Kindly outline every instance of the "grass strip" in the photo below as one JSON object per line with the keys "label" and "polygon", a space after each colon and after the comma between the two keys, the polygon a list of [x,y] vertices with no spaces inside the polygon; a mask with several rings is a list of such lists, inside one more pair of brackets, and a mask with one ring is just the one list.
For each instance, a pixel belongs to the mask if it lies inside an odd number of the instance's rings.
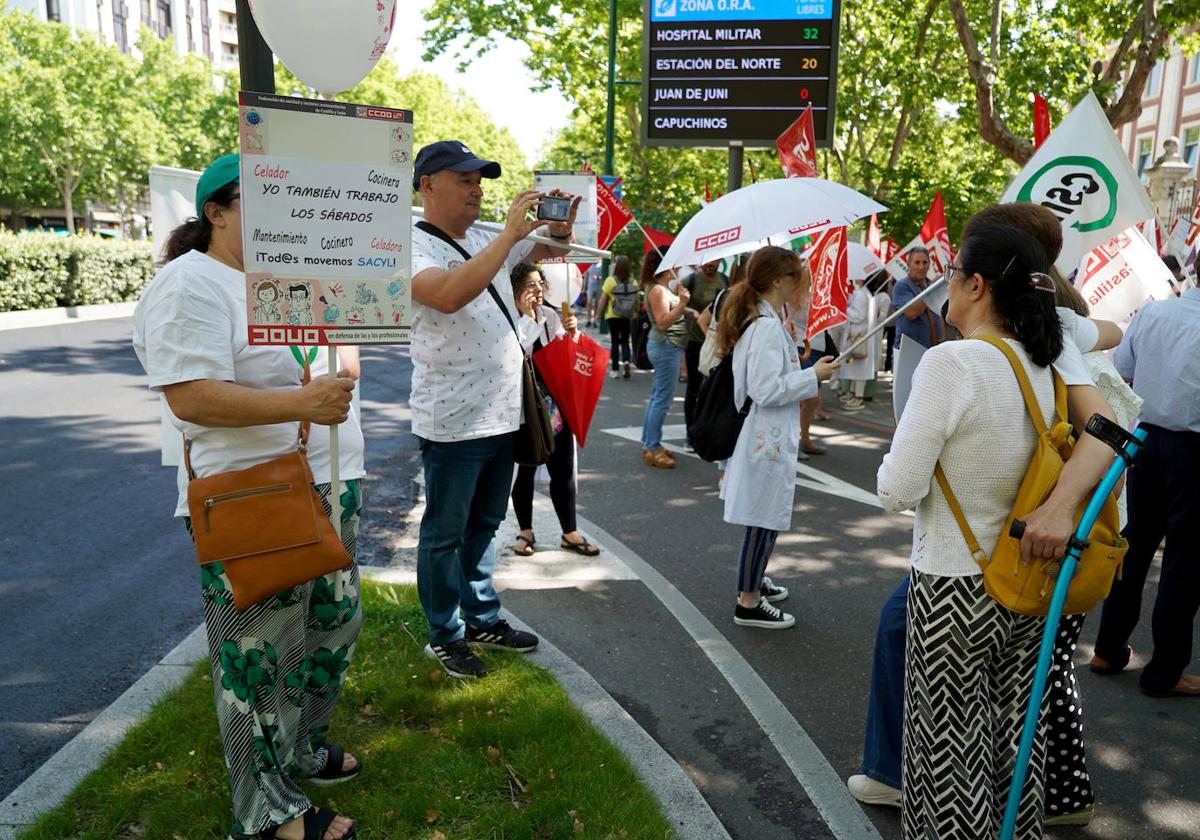
{"label": "grass strip", "polygon": [[[428,630],[413,587],[362,583],[366,619],[332,725],[333,740],[364,760],[365,771],[358,779],[332,788],[306,787],[313,801],[356,819],[361,840],[432,840],[544,838],[674,838],[652,795],[643,787],[622,755],[577,710],[551,675],[520,655],[486,651],[490,675],[481,681],[450,680],[422,651]],[[225,837],[232,817],[207,660],[175,691],[163,698],[65,802],[18,836],[23,840],[102,840],[145,838],[188,840]]]}

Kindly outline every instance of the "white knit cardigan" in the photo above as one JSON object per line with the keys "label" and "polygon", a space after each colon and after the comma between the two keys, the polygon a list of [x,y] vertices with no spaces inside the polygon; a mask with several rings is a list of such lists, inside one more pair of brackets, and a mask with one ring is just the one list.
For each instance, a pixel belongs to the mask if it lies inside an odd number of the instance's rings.
{"label": "white knit cardigan", "polygon": [[[999,350],[982,341],[964,340],[939,344],[925,353],[914,375],[911,391],[888,453],[884,458],[877,475],[878,494],[885,508],[894,512],[916,508],[911,563],[919,572],[943,576],[968,576],[980,573],[946,501],[933,478],[934,466],[940,460],[949,484],[982,548],[990,554],[1013,504],[1037,439],[1009,361]],[[1053,413],[1053,385],[1050,369],[1034,366],[1018,341],[1008,340],[1025,367],[1047,424]]]}

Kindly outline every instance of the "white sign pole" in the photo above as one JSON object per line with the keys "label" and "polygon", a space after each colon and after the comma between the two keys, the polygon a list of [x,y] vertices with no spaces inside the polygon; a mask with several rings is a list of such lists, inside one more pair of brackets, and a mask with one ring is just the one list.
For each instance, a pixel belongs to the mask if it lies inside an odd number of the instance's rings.
{"label": "white sign pole", "polygon": [[[342,529],[339,472],[339,450],[338,425],[334,423],[329,425],[330,465],[330,499],[332,523],[340,541],[342,535]],[[329,375],[336,378],[338,370],[337,345],[327,345]],[[341,570],[337,570],[334,588],[334,603],[339,603],[342,597],[342,577]]]}

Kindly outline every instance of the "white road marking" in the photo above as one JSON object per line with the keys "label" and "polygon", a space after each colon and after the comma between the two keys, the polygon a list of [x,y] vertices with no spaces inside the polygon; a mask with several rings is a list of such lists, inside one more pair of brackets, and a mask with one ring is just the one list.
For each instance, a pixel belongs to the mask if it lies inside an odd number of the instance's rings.
{"label": "white road marking", "polygon": [[841,840],[881,840],[881,836],[857,802],[850,795],[843,781],[803,728],[754,669],[692,602],[658,571],[616,538],[593,523],[580,517],[579,526],[607,553],[613,554],[625,566],[633,570],[652,593],[672,614],[734,691],[771,741],[835,837]]}
{"label": "white road marking", "polygon": [[[796,486],[813,490],[881,509],[883,507],[876,494],[868,490],[858,487],[830,474],[815,468],[806,463],[801,462],[796,465]],[[688,452],[684,446],[670,441],[686,441],[686,431],[684,425],[664,425],[662,438],[666,449],[678,454],[701,460],[695,453]],[[600,430],[622,439],[640,443],[642,427],[618,427]],[[912,511],[904,511],[903,515],[912,516]]]}

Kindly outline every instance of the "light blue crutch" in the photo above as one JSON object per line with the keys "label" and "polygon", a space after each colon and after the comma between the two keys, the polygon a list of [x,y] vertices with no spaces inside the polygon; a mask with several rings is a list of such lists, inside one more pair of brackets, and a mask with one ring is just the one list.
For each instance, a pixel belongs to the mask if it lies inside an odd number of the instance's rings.
{"label": "light blue crutch", "polygon": [[[1055,644],[1056,636],[1069,585],[1083,548],[1103,505],[1146,438],[1146,429],[1138,428],[1131,433],[1101,415],[1095,414],[1087,424],[1087,432],[1111,446],[1118,455],[1094,493],[1077,527],[1062,564],[1052,596],[1042,640],[1029,703],[1025,718],[999,838],[1003,840],[1012,840],[1024,783],[1030,759]],[[1019,539],[1024,533],[1024,523],[1016,520],[1009,534]]]}

